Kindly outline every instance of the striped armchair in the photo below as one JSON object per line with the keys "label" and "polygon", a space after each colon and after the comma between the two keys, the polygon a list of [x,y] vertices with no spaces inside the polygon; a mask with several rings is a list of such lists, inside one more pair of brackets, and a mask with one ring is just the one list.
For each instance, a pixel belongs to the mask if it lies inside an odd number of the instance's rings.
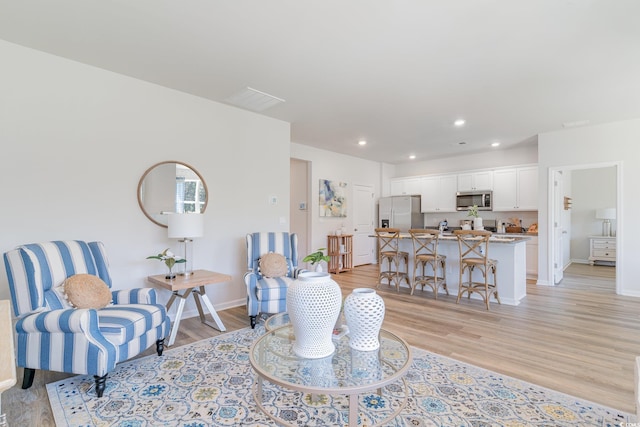
{"label": "striped armchair", "polygon": [[64,241],[55,241],[43,243],[22,245],[4,254],[5,267],[9,283],[14,313],[18,319],[15,327],[17,332],[17,365],[24,368],[23,390],[32,385],[36,369],[94,375],[96,394],[101,397],[105,389],[107,373],[114,369],[116,364],[137,355],[155,343],[158,355],[162,354],[165,338],[171,326],[164,306],[157,304],[155,290],[150,288],[129,289],[112,292],[112,304],[100,309],[78,309],[71,307],[55,288],[62,284],[70,276],[83,273],[98,276],[111,288],[111,280],[108,263],[102,242]]}
{"label": "striped armchair", "polygon": [[[286,311],[286,295],[288,287],[302,270],[298,268],[297,237],[295,233],[290,234],[286,232],[264,232],[258,233],[246,234],[247,254],[247,272],[244,276],[244,280],[247,287],[247,308],[251,326],[255,328],[257,315],[261,313],[278,313]],[[274,278],[267,278],[262,276],[259,269],[259,263],[261,256],[271,252],[280,254],[285,257],[288,265],[288,271],[286,276]]]}

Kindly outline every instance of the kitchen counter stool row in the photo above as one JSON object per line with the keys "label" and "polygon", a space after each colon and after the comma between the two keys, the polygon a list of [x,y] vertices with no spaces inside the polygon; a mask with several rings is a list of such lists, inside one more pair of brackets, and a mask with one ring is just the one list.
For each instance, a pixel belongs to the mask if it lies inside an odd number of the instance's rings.
{"label": "kitchen counter stool row", "polygon": [[[397,292],[404,281],[410,287],[412,296],[418,285],[424,290],[425,285],[430,287],[436,300],[441,287],[449,295],[446,278],[446,256],[438,253],[440,231],[433,229],[410,229],[409,234],[413,244],[413,254],[400,249],[400,230],[396,228],[376,228],[375,233],[378,241],[379,269],[378,288],[383,284],[396,287]],[[500,303],[496,281],[497,261],[488,257],[488,245],[491,232],[482,230],[457,230],[453,232],[457,238],[460,256],[459,281],[458,293],[456,303],[459,303],[461,297],[466,293],[470,299],[472,293],[478,293],[483,299],[488,311],[491,295]],[[413,257],[413,274],[409,277],[409,256]],[[482,279],[473,279],[473,271],[480,271]]]}

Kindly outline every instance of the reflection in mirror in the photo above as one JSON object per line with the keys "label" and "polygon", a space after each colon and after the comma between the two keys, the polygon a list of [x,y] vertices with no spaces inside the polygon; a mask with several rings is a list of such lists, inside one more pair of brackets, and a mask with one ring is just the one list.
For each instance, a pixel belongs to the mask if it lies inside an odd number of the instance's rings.
{"label": "reflection in mirror", "polygon": [[206,209],[208,198],[208,193],[206,185],[201,175],[192,167],[184,163],[175,161],[165,161],[152,166],[141,177],[138,187],[138,202],[145,215],[153,222],[161,226],[167,227],[167,214],[174,213],[196,212],[203,213]]}

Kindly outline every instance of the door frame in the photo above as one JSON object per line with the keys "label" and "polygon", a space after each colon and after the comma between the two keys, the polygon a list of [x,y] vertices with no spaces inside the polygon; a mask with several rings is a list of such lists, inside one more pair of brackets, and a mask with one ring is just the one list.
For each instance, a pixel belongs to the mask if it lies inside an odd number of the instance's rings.
{"label": "door frame", "polygon": [[547,203],[547,256],[546,260],[547,266],[547,282],[553,286],[554,272],[553,264],[555,257],[555,243],[554,239],[553,214],[557,201],[555,197],[554,187],[554,178],[557,171],[567,171],[616,167],[616,261],[615,265],[616,275],[616,294],[622,295],[623,271],[622,266],[624,262],[623,251],[622,253],[624,235],[623,196],[622,179],[623,173],[622,166],[622,162],[618,161],[612,162],[606,162],[590,164],[582,164],[550,167],[548,171]]}

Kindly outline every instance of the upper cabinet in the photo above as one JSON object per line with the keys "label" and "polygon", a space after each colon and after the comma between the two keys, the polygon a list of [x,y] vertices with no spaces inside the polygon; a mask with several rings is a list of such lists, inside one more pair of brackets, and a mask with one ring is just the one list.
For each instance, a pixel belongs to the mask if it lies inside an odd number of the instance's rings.
{"label": "upper cabinet", "polygon": [[477,172],[473,172],[458,174],[457,181],[457,191],[493,190],[493,171],[479,171]]}
{"label": "upper cabinet", "polygon": [[525,210],[529,211],[538,209],[538,167],[536,166],[518,168],[495,170],[493,174],[493,211],[504,211]]}
{"label": "upper cabinet", "polygon": [[421,211],[424,212],[434,213],[454,212],[456,211],[456,199],[457,179],[457,175],[445,175],[441,176],[435,176],[423,177],[421,180]]}
{"label": "upper cabinet", "polygon": [[391,195],[417,195],[421,194],[421,178],[417,177],[413,177],[409,178],[395,178],[391,179],[390,184],[390,191]]}

